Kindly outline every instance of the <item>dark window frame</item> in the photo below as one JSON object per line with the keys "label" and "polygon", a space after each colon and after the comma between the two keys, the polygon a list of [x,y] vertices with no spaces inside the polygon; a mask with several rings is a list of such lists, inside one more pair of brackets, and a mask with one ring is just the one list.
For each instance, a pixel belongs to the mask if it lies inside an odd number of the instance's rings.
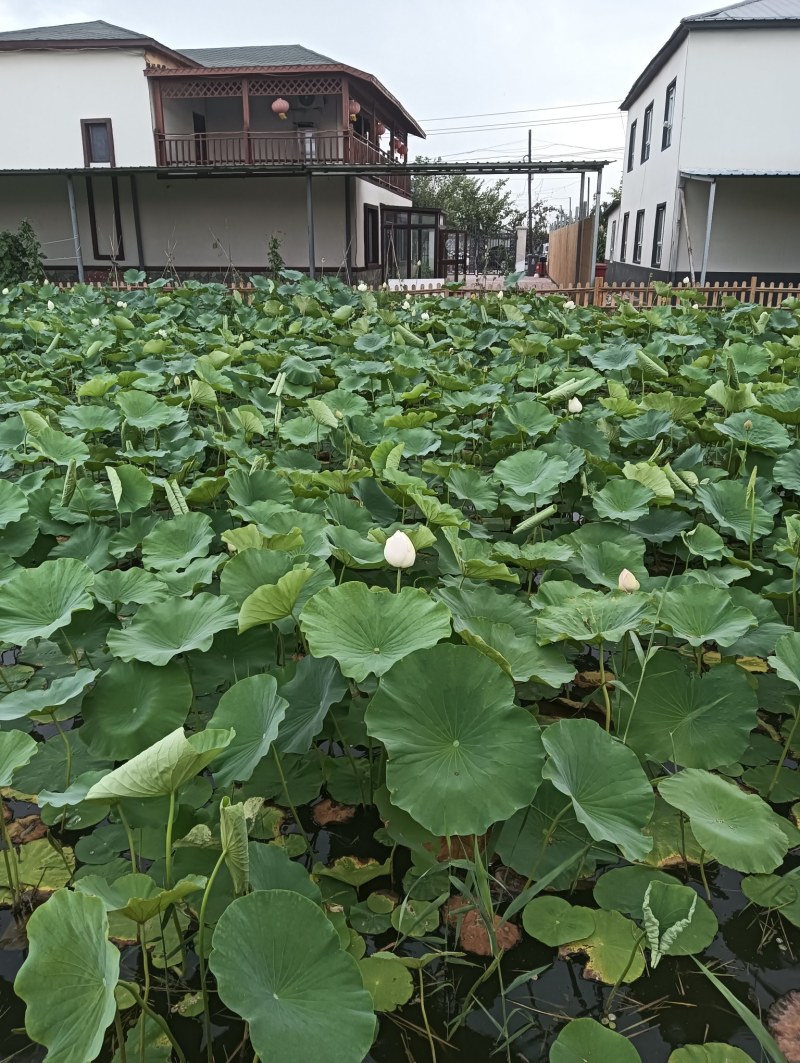
{"label": "dark window frame", "polygon": [[669,148],[672,143],[672,133],[674,125],[675,111],[675,106],[677,94],[677,77],[667,87],[665,94],[664,121],[662,128],[662,137],[661,150],[663,151]]}
{"label": "dark window frame", "polygon": [[[88,168],[93,165],[116,166],[112,121],[110,118],[97,118],[93,119],[80,119],[85,168]],[[105,126],[108,140],[109,152],[109,160],[96,160],[92,159],[90,126]]]}
{"label": "dark window frame", "polygon": [[651,262],[652,267],[660,269],[662,264],[666,214],[666,202],[657,204],[655,216]]}
{"label": "dark window frame", "polygon": [[654,109],[654,101],[651,101],[644,112],[642,138],[641,155],[640,160],[643,165],[650,157],[651,150],[653,119]]}
{"label": "dark window frame", "polygon": [[622,225],[620,257],[619,261],[626,262],[627,247],[629,231],[629,226],[630,212],[626,212],[623,214]]}
{"label": "dark window frame", "polygon": [[636,134],[637,130],[638,120],[634,120],[631,125],[630,129],[627,159],[627,172],[633,171],[635,160]]}
{"label": "dark window frame", "polygon": [[634,235],[632,261],[635,264],[640,264],[641,260],[643,244],[645,217],[645,209],[640,209],[637,211],[634,231]]}
{"label": "dark window frame", "polygon": [[379,267],[381,262],[381,222],[379,206],[370,204],[364,204],[364,262],[365,268],[374,267]]}

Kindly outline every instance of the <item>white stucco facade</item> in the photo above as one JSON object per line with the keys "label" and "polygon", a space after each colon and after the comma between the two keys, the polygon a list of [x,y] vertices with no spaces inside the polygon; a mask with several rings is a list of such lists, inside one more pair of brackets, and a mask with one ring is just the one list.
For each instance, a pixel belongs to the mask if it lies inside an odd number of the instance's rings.
{"label": "white stucco facade", "polygon": [[[789,175],[800,174],[800,140],[785,116],[780,102],[795,99],[800,92],[800,23],[775,27],[736,25],[692,27],[628,103],[621,208],[614,247],[607,247],[606,258],[614,263],[608,276],[618,280],[679,279],[693,270],[698,281],[705,265],[707,279],[730,279],[758,274],[765,278],[788,279],[800,273],[800,201],[797,181]],[[667,90],[672,83],[676,87],[671,144],[662,150],[662,134]],[[642,138],[645,110],[653,102],[653,129],[650,157],[642,162]],[[663,244],[660,263],[654,257],[654,237],[659,205],[664,204]],[[644,220],[640,261],[634,261],[636,217],[642,210]],[[711,240],[705,249],[711,179],[715,179]],[[636,123],[633,167],[628,169],[631,128]],[[627,244],[623,255],[622,238],[627,214]],[[745,171],[738,177],[730,171]]]}

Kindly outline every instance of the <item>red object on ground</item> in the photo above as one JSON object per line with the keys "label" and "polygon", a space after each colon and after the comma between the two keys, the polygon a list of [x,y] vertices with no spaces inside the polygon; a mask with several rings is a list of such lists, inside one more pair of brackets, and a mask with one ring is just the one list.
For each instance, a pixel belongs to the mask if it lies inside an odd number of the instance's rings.
{"label": "red object on ground", "polygon": [[608,263],[602,262],[601,264],[600,262],[595,264],[595,278],[605,278],[608,267]]}

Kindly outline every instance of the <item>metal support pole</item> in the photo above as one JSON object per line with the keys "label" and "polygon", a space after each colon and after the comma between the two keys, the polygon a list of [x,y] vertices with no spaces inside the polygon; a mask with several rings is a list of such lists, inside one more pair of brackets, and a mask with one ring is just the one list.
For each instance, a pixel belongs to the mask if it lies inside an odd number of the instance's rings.
{"label": "metal support pole", "polygon": [[143,248],[140,209],[138,193],[138,187],[135,173],[131,173],[129,178],[131,194],[131,201],[134,225],[134,231],[135,235],[138,267],[140,271],[144,271],[145,267]]}
{"label": "metal support pole", "polygon": [[701,269],[700,283],[703,287],[706,283],[706,277],[711,237],[717,184],[714,178],[710,185],[707,212],[705,236]]}
{"label": "metal support pole", "polygon": [[309,265],[309,275],[311,279],[315,279],[315,239],[313,205],[312,173],[309,170],[306,175],[306,194],[307,216],[308,247]]}
{"label": "metal support pole", "polygon": [[352,223],[351,200],[351,179],[350,175],[344,175],[345,224],[345,258],[346,278],[347,284],[352,284]]}
{"label": "metal support pole", "polygon": [[575,281],[576,285],[580,283],[581,273],[582,243],[582,228],[584,200],[586,174],[583,170],[581,173],[580,190],[577,222],[578,226],[576,244]]}
{"label": "metal support pole", "polygon": [[[526,250],[526,259],[533,253],[532,207],[532,171],[529,169],[527,177],[527,200],[528,204],[527,227]],[[532,163],[532,132],[529,128],[528,133],[528,153],[526,159],[527,163]],[[526,266],[529,264],[526,260]]]}
{"label": "metal support pole", "polygon": [[80,239],[74,185],[72,175],[68,173],[67,178],[68,195],[73,238],[75,251],[75,257],[79,283],[85,283],[85,274]]}
{"label": "metal support pole", "polygon": [[588,283],[592,283],[594,279],[595,267],[597,260],[599,229],[599,223],[601,204],[602,170],[599,170],[597,176],[597,182],[595,206],[592,237],[592,251]]}

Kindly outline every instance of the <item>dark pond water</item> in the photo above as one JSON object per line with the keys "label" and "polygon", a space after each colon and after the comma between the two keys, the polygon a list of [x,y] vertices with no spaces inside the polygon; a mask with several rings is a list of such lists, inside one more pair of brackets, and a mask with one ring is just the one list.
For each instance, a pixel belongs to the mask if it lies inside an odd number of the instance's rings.
{"label": "dark pond water", "polygon": [[[487,961],[468,956],[466,964],[439,963],[425,969],[423,979],[425,1012],[435,1040],[436,1063],[482,1063],[491,1059],[524,1063],[546,1060],[549,1047],[567,1017],[587,1016],[602,1019],[610,988],[584,978],[581,960],[558,958],[554,950],[527,938],[504,957],[502,976],[506,985],[525,972],[546,968],[535,980],[529,980],[502,999],[496,974],[477,990],[473,1004],[457,1029],[453,1026]],[[710,1040],[738,1045],[758,1061],[762,1058],[757,1042],[689,958],[667,959],[615,998],[616,1029],[632,1037],[644,1063],[665,1063],[671,1051],[682,1044]],[[721,930],[703,958],[723,977],[730,989],[753,1009],[765,1013],[776,999],[800,986],[799,941],[785,935],[785,930],[774,917],[747,905],[736,871],[708,869],[708,880]],[[0,1060],[5,1063],[39,1063],[45,1052],[29,1042],[24,1033],[24,1007],[12,992],[12,981],[25,956],[25,933],[8,911],[0,912]],[[380,1017],[380,1033],[368,1059],[370,1063],[426,1063],[433,1059],[417,994],[401,1011]],[[366,812],[347,824],[311,833],[315,859],[328,861],[342,854],[375,855],[373,835],[379,821]],[[253,1050],[242,1048],[243,1022],[220,1009],[214,1017],[215,1060],[251,1063]],[[170,1015],[170,1021],[191,1062],[205,1059],[198,1022]],[[455,948],[440,930],[427,939],[407,942],[403,949],[412,955],[431,951],[430,946]],[[136,978],[138,959],[135,948],[123,951],[123,978]],[[590,884],[570,895],[573,902],[593,906]],[[156,984],[152,1000],[168,1011],[166,992]],[[368,940],[368,950],[388,944],[391,934]],[[391,883],[378,879],[369,885],[367,892]],[[507,1051],[498,1035],[504,1026],[509,1043]],[[690,878],[688,882],[702,893],[702,884]],[[111,1060],[110,1046],[99,1058]],[[189,976],[189,987],[197,987],[196,976]]]}

